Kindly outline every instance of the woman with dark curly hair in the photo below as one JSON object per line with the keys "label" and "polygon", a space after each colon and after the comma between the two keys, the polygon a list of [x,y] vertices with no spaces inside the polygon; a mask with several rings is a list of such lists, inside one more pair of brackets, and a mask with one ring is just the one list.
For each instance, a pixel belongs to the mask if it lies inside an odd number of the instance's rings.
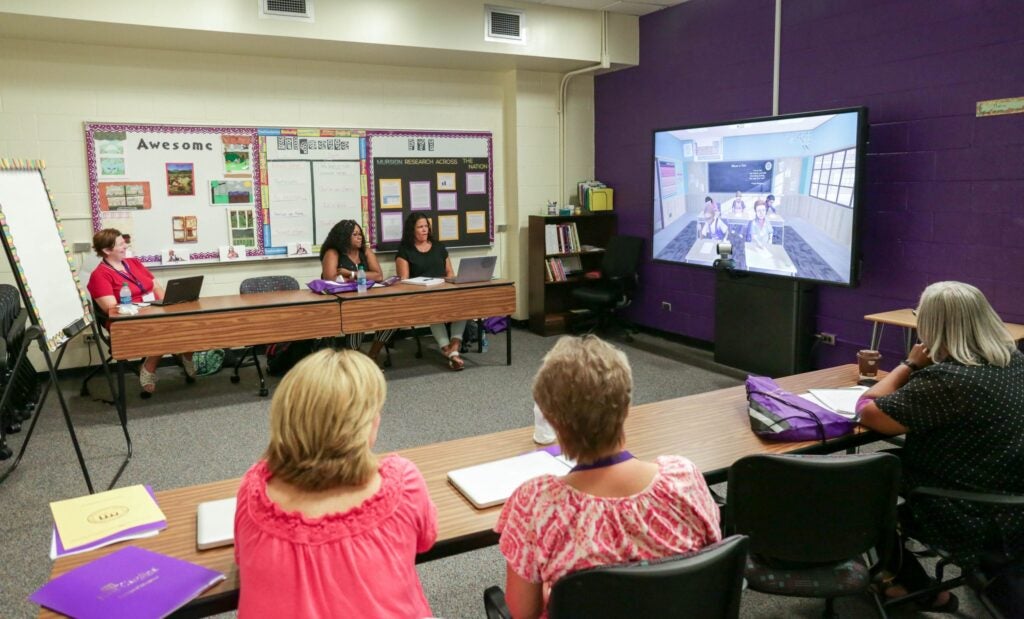
{"label": "woman with dark curly hair", "polygon": [[[362,266],[367,279],[378,282],[383,280],[383,273],[375,254],[365,241],[362,229],[355,220],[342,220],[333,226],[321,246],[319,255],[322,265],[322,279],[336,281],[354,280],[357,276],[358,268]],[[382,349],[394,334],[395,328],[376,332],[368,356],[375,360]],[[351,348],[359,350],[363,333],[349,334],[349,344]]]}

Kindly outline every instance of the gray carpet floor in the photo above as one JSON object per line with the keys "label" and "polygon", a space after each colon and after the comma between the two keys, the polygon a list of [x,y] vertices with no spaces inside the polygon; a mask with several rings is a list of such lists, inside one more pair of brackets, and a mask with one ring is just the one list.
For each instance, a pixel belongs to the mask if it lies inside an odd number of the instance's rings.
{"label": "gray carpet floor", "polygon": [[[147,483],[160,490],[241,476],[261,454],[267,439],[269,398],[258,398],[255,369],[244,370],[241,384],[230,384],[227,370],[186,387],[177,367],[160,368],[158,392],[151,400],[139,400],[136,389],[130,389],[129,412],[135,455],[118,486]],[[382,452],[532,424],[531,379],[544,353],[555,341],[515,328],[513,366],[505,366],[505,335],[491,336],[489,352],[466,354],[466,372],[451,373],[428,337],[423,360],[414,358],[415,345],[410,339],[397,342],[392,367],[385,372],[389,387],[377,448]],[[81,495],[87,491],[54,397],[50,396],[21,466],[0,488],[0,617],[32,617],[39,611],[26,597],[47,580],[52,565],[47,556],[51,525],[48,502]],[[636,405],[740,384],[743,374],[714,364],[710,355],[642,333],[631,343],[615,340],[627,353],[634,368]],[[450,618],[483,617],[482,592],[488,585],[504,583],[504,561],[494,546],[419,566],[420,576],[435,615]],[[112,407],[78,395],[80,380],[68,376],[62,383],[95,486],[105,487],[121,462],[125,445]],[[820,601],[783,598],[745,592],[741,617],[819,617],[823,606]],[[872,607],[862,598],[840,600],[836,607],[842,617],[873,617]],[[984,616],[976,600],[961,588],[961,617]],[[91,382],[94,397],[108,394],[102,377]],[[24,434],[10,436],[11,448],[19,449]]]}

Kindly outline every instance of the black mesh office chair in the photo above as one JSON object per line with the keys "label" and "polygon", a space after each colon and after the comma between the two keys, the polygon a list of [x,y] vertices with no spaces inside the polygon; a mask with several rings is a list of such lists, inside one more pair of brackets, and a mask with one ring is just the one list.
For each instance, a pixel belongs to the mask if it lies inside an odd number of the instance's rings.
{"label": "black mesh office chair", "polygon": [[[107,315],[93,299],[93,309],[94,317],[97,322],[100,339],[100,350],[106,350],[105,361],[101,359],[99,364],[91,368],[83,379],[80,389],[80,396],[87,397],[91,395],[89,383],[95,376],[103,370],[103,362],[112,366],[115,362],[112,356],[110,335],[106,327]],[[127,366],[137,377],[139,373],[139,363],[132,363]],[[149,399],[153,394],[144,390],[140,392],[141,399]],[[195,378],[186,374],[185,378],[186,384],[195,384]],[[106,404],[115,405],[114,400],[98,399]],[[177,365],[182,366],[180,358],[175,355],[174,360]],[[116,398],[116,394],[111,394],[111,398]]]}
{"label": "black mesh office chair", "polygon": [[[299,290],[300,286],[296,279],[290,276],[261,276],[246,279],[241,282],[239,292],[242,295],[266,292]],[[259,378],[260,385],[259,396],[264,397],[268,395],[269,391],[266,385],[266,380],[258,356],[263,346],[250,346],[245,349],[235,365],[233,374],[230,378],[231,382],[236,384],[240,382],[239,370],[244,367],[255,367]]]}
{"label": "black mesh office chair", "polygon": [[613,236],[609,240],[601,265],[601,278],[593,283],[577,287],[572,292],[573,301],[582,308],[590,310],[596,319],[594,326],[591,330],[604,330],[614,321],[626,332],[627,340],[631,339],[629,326],[617,313],[632,303],[638,281],[638,271],[644,239],[628,236]]}
{"label": "black mesh office chair", "polygon": [[[748,544],[746,536],[735,535],[694,553],[669,557],[663,559],[597,567],[569,574],[554,584],[547,606],[548,616],[552,619],[585,617],[591,619],[634,617],[685,617],[695,619],[732,619],[738,617],[742,587],[742,575]],[[506,619],[511,616],[501,589],[495,586],[487,589],[483,595],[488,619]]]}
{"label": "black mesh office chair", "polygon": [[[823,617],[834,617],[833,598],[870,592],[871,581],[887,562],[894,537],[900,460],[889,452],[862,455],[814,456],[756,455],[740,459],[729,469],[727,514],[732,532],[750,536],[750,548],[745,574],[750,589],[774,595],[821,598],[827,600]],[[881,600],[872,592],[875,607],[881,618],[887,616]],[[878,560],[870,564],[865,555],[876,551]]]}
{"label": "black mesh office chair", "polygon": [[[924,543],[925,550],[917,554],[938,558],[935,567],[935,585],[886,602],[886,607],[900,606],[909,602],[930,599],[938,593],[966,585],[974,591],[990,615],[996,619],[1008,619],[1021,616],[1024,611],[1024,551],[1021,540],[1006,539],[1000,520],[1010,520],[1013,513],[1024,510],[1024,495],[997,494],[926,487],[916,487],[908,493],[908,501],[936,499],[960,501],[996,509],[988,519],[986,530],[978,532],[992,542],[977,559],[967,562],[946,549]],[[945,580],[945,570],[950,564],[960,568],[960,575]]]}

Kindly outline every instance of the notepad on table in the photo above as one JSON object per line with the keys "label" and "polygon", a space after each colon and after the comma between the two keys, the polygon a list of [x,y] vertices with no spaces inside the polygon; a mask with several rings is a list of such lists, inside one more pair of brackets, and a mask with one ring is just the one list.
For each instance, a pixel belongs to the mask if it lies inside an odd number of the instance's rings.
{"label": "notepad on table", "polygon": [[232,544],[234,540],[234,520],[236,508],[236,497],[204,502],[198,505],[197,512],[197,548],[201,550],[209,549]]}
{"label": "notepad on table", "polygon": [[410,284],[426,286],[431,286],[445,283],[445,279],[441,278],[418,277],[412,278],[401,280],[403,284]]}
{"label": "notepad on table", "polygon": [[[78,554],[104,547],[118,542],[154,536],[166,527],[166,520],[161,520],[122,530],[107,536],[73,548],[66,548],[64,542],[61,538],[56,525],[53,525],[49,555],[52,560],[60,557]],[[155,500],[155,496],[151,486],[145,485],[146,492]]]}
{"label": "notepad on table", "polygon": [[860,397],[866,392],[868,388],[861,386],[837,389],[809,389],[809,395],[813,396],[819,403],[836,413],[852,419],[856,417],[856,403]]}
{"label": "notepad on table", "polygon": [[151,490],[140,484],[137,485],[50,503],[57,535],[58,551],[62,553],[82,549],[99,541],[123,539],[127,536],[166,528],[166,518],[156,502]]}
{"label": "notepad on table", "polygon": [[52,580],[34,592],[29,599],[33,602],[69,616],[84,619],[114,617],[164,617],[181,607],[211,586],[224,579],[224,574],[189,562],[132,546],[128,546],[68,572]]}
{"label": "notepad on table", "polygon": [[518,486],[528,480],[541,475],[548,474],[560,477],[569,473],[572,467],[565,459],[542,449],[517,456],[451,471],[447,475],[448,480],[477,508],[485,508],[504,503]]}

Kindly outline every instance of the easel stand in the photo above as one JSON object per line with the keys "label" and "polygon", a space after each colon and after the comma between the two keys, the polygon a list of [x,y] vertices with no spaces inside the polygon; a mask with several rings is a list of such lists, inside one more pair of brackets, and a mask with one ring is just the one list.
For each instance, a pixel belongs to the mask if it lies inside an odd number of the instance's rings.
{"label": "easel stand", "polygon": [[[70,327],[64,331],[68,338],[60,345],[55,364],[47,347],[42,328],[35,323],[27,327],[12,374],[15,377],[20,367],[25,361],[29,347],[33,341],[38,343],[48,369],[48,379],[43,387],[38,401],[33,412],[33,418],[16,458],[9,468],[0,475],[0,483],[6,480],[19,465],[28,446],[51,387],[56,391],[66,425],[89,493],[95,492],[77,437],[69,411],[58,380],[57,372],[68,345],[85,328]],[[126,441],[127,455],[109,484],[108,489],[114,486],[126,468],[132,456],[132,443],[127,426],[126,408],[122,397],[115,397],[119,421]],[[111,372],[99,343],[100,339],[96,320],[91,321],[94,344],[98,352],[111,393],[116,394]],[[0,400],[0,410],[7,405],[12,391],[13,380],[6,387]],[[0,427],[0,439],[4,435]]]}

